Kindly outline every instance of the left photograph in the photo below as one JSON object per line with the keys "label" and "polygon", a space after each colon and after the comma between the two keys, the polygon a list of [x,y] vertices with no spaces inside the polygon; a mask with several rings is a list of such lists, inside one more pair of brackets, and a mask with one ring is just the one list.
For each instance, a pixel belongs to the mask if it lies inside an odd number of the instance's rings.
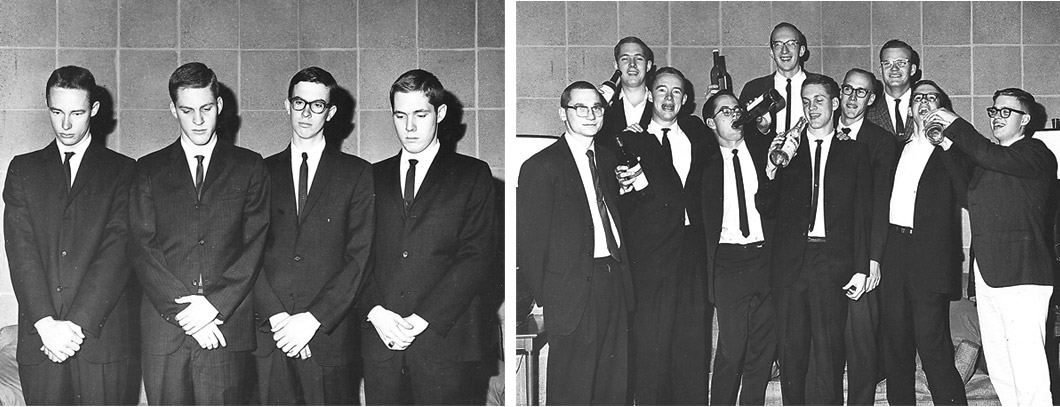
{"label": "left photograph", "polygon": [[0,405],[503,405],[504,211],[504,0],[211,1],[207,0],[43,2],[18,0],[0,5],[0,88],[0,170],[4,175],[2,198],[4,251],[0,255]]}

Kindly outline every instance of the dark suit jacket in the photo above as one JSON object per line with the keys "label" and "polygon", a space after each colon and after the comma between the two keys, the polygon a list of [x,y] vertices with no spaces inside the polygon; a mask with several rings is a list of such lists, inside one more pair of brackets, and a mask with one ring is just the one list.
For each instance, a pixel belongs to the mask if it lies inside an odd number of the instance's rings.
{"label": "dark suit jacket", "polygon": [[[746,106],[752,100],[773,88],[775,71],[765,76],[759,77],[752,80],[745,84],[740,93],[739,100],[742,106]],[[776,117],[777,113],[771,113],[770,133],[776,134],[776,129],[777,121]],[[804,112],[798,111],[792,111],[792,122],[797,121],[797,118],[802,116]],[[800,97],[801,93],[801,89],[794,89],[793,87],[792,92],[793,97]],[[818,75],[807,71],[803,68],[804,71],[808,77]],[[783,91],[781,91],[781,97],[785,96]]]}
{"label": "dark suit jacket", "polygon": [[[404,317],[416,313],[430,325],[405,352],[414,352],[430,360],[467,361],[481,360],[483,346],[480,333],[482,322],[479,293],[490,272],[496,252],[496,194],[490,169],[485,162],[441,149],[429,169],[409,210],[405,213],[399,174],[400,154],[373,165],[376,200],[376,220],[370,272],[359,305],[365,316],[374,306],[379,305]],[[388,360],[400,352],[387,349],[369,322],[363,324],[363,357],[373,360]]]}
{"label": "dark suit jacket", "polygon": [[[590,289],[594,257],[594,226],[589,204],[575,160],[585,158],[572,156],[565,135],[524,162],[520,170],[517,191],[517,285],[530,288],[538,305],[545,309],[547,331],[559,335],[570,335],[580,323],[590,298]],[[622,216],[617,209],[618,195],[618,180],[612,176],[599,176],[605,201],[616,225],[622,230]],[[628,234],[623,234],[618,278],[622,281],[628,311],[633,309],[632,283],[625,250]],[[598,172],[608,174],[603,168],[615,168],[616,157],[607,149],[595,148]]]}
{"label": "dark suit jacket", "polygon": [[870,167],[872,174],[872,210],[870,230],[870,259],[879,262],[882,258],[889,225],[889,205],[893,182],[894,169],[897,163],[896,152],[897,145],[894,137],[878,126],[864,119],[856,141],[865,144],[868,148]]}
{"label": "dark suit jacket", "polygon": [[5,241],[13,287],[19,306],[19,332],[16,361],[21,364],[38,364],[46,360],[45,354],[39,350],[43,343],[33,324],[44,317],[51,316],[57,320],[68,320],[80,326],[86,335],[78,355],[93,363],[105,363],[127,358],[134,350],[135,327],[131,321],[132,307],[128,298],[129,267],[126,252],[128,194],[134,160],[106,148],[100,139],[94,139],[86,150],[73,184],[68,193],[61,156],[54,140],[41,150],[15,157],[10,164],[3,194],[5,204],[4,223]]}
{"label": "dark suit jacket", "polygon": [[[833,276],[838,288],[843,285],[856,273],[868,274],[872,187],[867,146],[852,140],[844,141],[833,139],[824,170],[824,200],[818,204],[824,206],[824,218],[828,249],[840,254],[850,261],[850,272]],[[778,193],[777,211],[778,215],[772,254],[772,285],[779,287],[787,286],[795,282],[801,272],[810,222],[815,215],[811,209],[813,173],[811,162],[813,157],[805,131],[796,154],[787,167],[778,169],[775,182]]]}
{"label": "dark suit jacket", "polygon": [[[714,284],[716,251],[719,244],[724,212],[724,193],[725,185],[734,181],[724,177],[724,157],[716,145],[712,145],[703,167],[701,198],[702,202],[701,208],[706,239],[706,260],[708,299],[712,304],[715,300]],[[773,181],[768,179],[765,172],[769,139],[758,134],[745,138],[743,145],[751,155],[758,180],[758,190],[752,198],[759,213],[766,242],[766,254],[772,246],[771,237],[776,215],[774,211],[775,194]]]}
{"label": "dark suit jacket", "polygon": [[[889,269],[884,263],[883,268],[887,274],[905,273],[912,286],[939,293],[959,297],[961,292],[961,265],[963,260],[960,207],[966,205],[967,171],[967,158],[958,148],[952,147],[948,151],[935,147],[928,160],[916,188],[918,192],[914,204],[913,224],[914,230],[913,239],[914,243],[913,252],[906,255],[914,257],[921,266],[915,273],[909,270]],[[891,169],[891,185],[893,185],[897,164],[906,145],[902,143]]]}
{"label": "dark suit jacket", "polygon": [[251,151],[222,142],[216,144],[203,184],[201,201],[197,199],[193,179],[179,139],[169,146],[141,158],[137,163],[130,201],[130,256],[144,290],[141,317],[144,352],[157,355],[171,354],[186,340],[195,341],[185,334],[174,316],[187,306],[173,302],[177,298],[197,293],[196,283],[201,273],[205,297],[219,312],[218,318],[225,322],[219,327],[227,342],[227,351],[250,351],[256,346],[251,301],[247,301],[260,266],[269,223],[269,201],[270,181],[261,156]]}
{"label": "dark suit jacket", "polygon": [[[620,135],[627,150],[640,158],[641,167],[649,185],[642,190],[629,192],[619,197],[619,207],[622,212],[624,234],[631,237],[626,245],[633,279],[656,279],[671,275],[678,270],[682,260],[682,241],[686,208],[691,226],[700,229],[703,223],[700,210],[700,191],[703,164],[710,148],[716,148],[717,142],[708,132],[702,121],[696,116],[682,116],[676,122],[691,143],[691,166],[684,186],[674,166],[672,158],[666,154],[656,136],[647,132],[637,133],[625,132]],[[601,173],[612,174],[614,169],[601,166]]]}
{"label": "dark suit jacket", "polygon": [[975,165],[968,187],[968,198],[973,246],[984,281],[992,287],[1002,287],[1025,284],[1052,285],[1054,281],[1051,249],[1048,245],[1052,231],[1048,228],[1053,214],[1046,214],[1048,196],[1057,172],[1057,162],[1054,155],[1043,142],[1028,136],[1007,147],[995,145],[979,134],[969,122],[959,118],[943,131],[969,158]]}
{"label": "dark suit jacket", "polygon": [[[606,108],[603,122],[603,126],[593,139],[596,146],[602,146],[617,152],[617,146],[614,137],[624,131],[628,126],[625,115],[623,98],[619,98],[614,103]],[[653,107],[651,102],[646,100],[645,108],[638,123],[642,128],[646,129],[651,120]]]}
{"label": "dark suit jacket", "polygon": [[350,310],[361,287],[370,253],[375,221],[374,181],[370,164],[360,158],[329,148],[322,153],[302,215],[298,215],[291,163],[291,152],[289,148],[264,160],[272,182],[271,205],[271,218],[266,245],[263,270],[255,283],[254,300],[258,331],[257,356],[266,357],[276,350],[269,317],[284,311],[292,315],[308,311],[322,324],[309,344],[313,352],[312,360],[323,366],[347,365],[356,354],[351,341]]}

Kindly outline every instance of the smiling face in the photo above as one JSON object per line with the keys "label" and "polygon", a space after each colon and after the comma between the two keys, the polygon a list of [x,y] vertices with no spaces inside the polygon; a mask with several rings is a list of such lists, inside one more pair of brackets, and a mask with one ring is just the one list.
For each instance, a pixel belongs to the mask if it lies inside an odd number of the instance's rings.
{"label": "smiling face", "polygon": [[67,146],[72,146],[78,143],[90,132],[90,119],[98,112],[99,102],[90,102],[89,92],[85,90],[53,87],[49,91],[47,100],[50,113],[50,121],[57,141]]}
{"label": "smiling face", "polygon": [[[784,72],[794,72],[799,65],[800,59],[805,53],[806,49],[804,44],[799,43],[799,39],[798,32],[790,27],[782,26],[773,31],[770,38],[771,54],[778,70]],[[780,46],[773,46],[779,42]]]}
{"label": "smiling face", "polygon": [[[873,94],[872,79],[864,74],[856,71],[848,73],[843,84],[843,88],[848,87],[852,90],[849,95],[841,93],[840,99],[843,117],[850,123],[862,118],[868,106],[872,104],[875,99],[875,95]],[[864,97],[857,97],[858,89],[864,89],[868,94]]]}
{"label": "smiling face", "polygon": [[203,88],[179,88],[176,93],[176,100],[171,103],[171,112],[178,120],[182,135],[188,138],[193,143],[200,146],[208,144],[214,136],[217,124],[217,117],[223,106],[222,100],[219,96],[215,96],[208,86]]}
{"label": "smiling face", "polygon": [[809,127],[813,129],[826,129],[832,127],[832,114],[839,101],[838,98],[832,98],[828,93],[824,85],[816,84],[807,84],[802,87],[802,97],[804,113],[809,123]]}
{"label": "smiling face", "polygon": [[653,106],[653,117],[663,122],[670,122],[674,121],[678,112],[685,102],[687,98],[683,88],[683,81],[679,76],[671,74],[658,75],[654,80],[653,87],[651,91]]}
{"label": "smiling face", "polygon": [[[335,106],[330,105],[330,92],[325,85],[313,82],[299,82],[294,87],[291,93],[291,98],[284,101],[284,106],[290,118],[294,136],[303,139],[311,139],[323,136],[323,130],[325,122],[331,119],[337,110]],[[326,107],[323,113],[314,113],[311,105],[323,102]],[[298,98],[302,107],[301,111],[295,110],[292,101]]]}
{"label": "smiling face", "polygon": [[[907,50],[903,48],[888,48],[881,51],[881,62],[880,73],[887,88],[898,90],[903,90],[910,85],[911,78],[916,72],[918,67],[910,62],[912,57],[911,53]],[[883,65],[889,63],[889,68]],[[904,67],[899,65],[905,65]]]}
{"label": "smiling face", "polygon": [[[582,137],[591,138],[597,134],[602,127],[603,121],[603,116],[592,112],[592,107],[603,108],[604,104],[600,95],[597,91],[590,89],[573,89],[570,93],[570,99],[568,103],[569,108],[560,107],[559,113],[562,121],[564,121],[569,134]],[[586,117],[579,117],[577,114],[577,107],[588,107]]]}
{"label": "smiling face", "polygon": [[421,152],[434,143],[437,137],[438,124],[444,119],[447,109],[446,105],[442,104],[435,108],[430,102],[424,91],[400,92],[393,93],[393,103],[392,114],[396,132],[405,151],[415,154]]}
{"label": "smiling face", "polygon": [[652,68],[652,62],[647,60],[644,51],[640,45],[635,43],[625,43],[620,46],[619,53],[616,63],[616,69],[621,72],[621,82],[628,87],[636,87],[643,86],[646,76],[647,71]]}
{"label": "smiling face", "polygon": [[[1013,111],[1008,118],[1002,118],[1000,112],[995,117],[991,118],[991,128],[994,136],[1001,144],[1006,145],[1012,140],[1024,135],[1025,127],[1029,124],[1031,117],[1027,114],[1023,114]],[[1016,97],[1007,95],[999,95],[995,100],[993,106],[998,109],[1006,108],[1028,112],[1028,108],[1023,106]]]}

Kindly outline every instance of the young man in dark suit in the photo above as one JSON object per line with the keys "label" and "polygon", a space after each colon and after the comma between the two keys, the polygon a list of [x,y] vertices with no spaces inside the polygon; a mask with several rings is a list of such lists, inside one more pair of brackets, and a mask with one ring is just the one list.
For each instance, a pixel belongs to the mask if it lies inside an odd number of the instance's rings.
{"label": "young man in dark suit", "polygon": [[[849,299],[858,300],[864,292],[869,266],[869,230],[871,215],[871,177],[867,146],[853,140],[838,140],[833,123],[833,111],[838,107],[840,91],[834,80],[824,75],[813,75],[805,81],[801,92],[805,116],[809,122],[794,157],[786,167],[775,170],[778,216],[771,262],[772,276],[777,313],[776,321],[783,400],[785,405],[843,405],[842,383],[844,359],[843,337]],[[810,355],[814,358],[815,370],[807,376]],[[785,140],[782,134],[774,140],[774,145]],[[773,168],[767,168],[767,174],[775,172]]]}
{"label": "young man in dark suit", "polygon": [[479,293],[495,256],[496,232],[495,191],[489,166],[482,161],[441,148],[437,136],[439,124],[445,118],[448,108],[443,102],[444,89],[436,76],[426,71],[415,69],[402,74],[392,85],[390,93],[394,124],[402,149],[397,155],[373,165],[376,200],[376,223],[372,254],[373,261],[367,284],[359,303],[368,320],[362,330],[366,403],[371,404],[481,404],[486,391],[483,383],[480,390],[471,375],[484,354],[480,333],[482,322]]}
{"label": "young man in dark suit", "polygon": [[623,221],[617,208],[619,182],[608,168],[616,168],[616,158],[610,150],[596,147],[593,137],[601,130],[605,102],[592,84],[580,80],[567,86],[560,98],[559,116],[567,129],[560,139],[528,159],[520,169],[517,193],[517,273],[520,290],[527,286],[543,310],[550,345],[546,391],[549,405],[628,405],[628,313],[633,307],[632,284],[621,226]]}
{"label": "young man in dark suit", "polygon": [[1055,156],[1043,142],[1027,135],[1027,128],[1039,108],[1032,95],[1019,88],[1007,88],[995,92],[992,106],[988,108],[994,144],[974,130],[971,124],[947,109],[940,109],[930,113],[927,122],[936,122],[945,127],[944,136],[969,157],[974,167],[969,183],[967,195],[971,227],[977,307],[983,335],[983,351],[990,370],[990,379],[1003,405],[1047,405],[1051,403],[1049,374],[1044,347],[1047,333],[1045,325],[1054,279],[1047,227],[1053,214],[1046,214],[1049,191],[1056,179],[1057,163]]}
{"label": "young man in dark suit", "polygon": [[908,142],[903,143],[891,175],[893,187],[889,197],[888,230],[882,266],[887,272],[880,284],[881,323],[883,330],[882,363],[886,370],[888,402],[892,405],[912,405],[916,403],[914,385],[916,367],[915,358],[919,353],[934,405],[967,405],[967,400],[963,383],[954,363],[954,350],[950,333],[950,300],[960,299],[962,250],[960,206],[965,205],[968,176],[967,157],[947,142],[945,147],[933,145],[925,135],[925,119],[928,113],[940,108],[951,109],[948,97],[934,82],[925,80],[917,83],[911,92],[913,125]]}
{"label": "young man in dark suit", "polygon": [[844,337],[847,350],[848,372],[848,405],[872,405],[875,400],[875,388],[880,376],[879,345],[879,302],[877,287],[881,278],[880,264],[883,254],[887,230],[888,205],[891,188],[891,177],[895,163],[896,140],[884,130],[864,119],[866,108],[875,100],[874,89],[875,77],[869,72],[856,68],[847,72],[841,88],[840,109],[837,137],[850,139],[866,145],[868,149],[872,176],[872,211],[870,229],[869,271],[864,294],[861,299],[849,303],[846,331]]}
{"label": "young man in dark suit", "polygon": [[899,141],[903,141],[907,138],[905,134],[911,101],[911,86],[920,76],[920,56],[909,44],[897,39],[892,39],[885,43],[881,48],[879,56],[880,60],[880,72],[883,85],[883,97],[875,101],[869,109],[866,116],[867,120],[888,131]]}
{"label": "young man in dark suit", "polygon": [[9,166],[3,194],[5,240],[13,287],[19,306],[17,359],[24,398],[29,405],[136,405],[139,367],[135,365],[135,329],[127,286],[130,272],[126,252],[128,195],[134,160],[106,148],[103,139],[93,138],[89,123],[99,108],[94,77],[87,69],[68,65],[53,71],[47,82],[45,94],[56,139],[41,150],[15,157]]}
{"label": "young man in dark suit", "polygon": [[757,121],[759,131],[764,134],[773,133],[782,134],[795,124],[802,113],[801,88],[808,75],[814,75],[804,70],[803,65],[808,56],[808,46],[806,38],[796,26],[785,21],[776,25],[771,33],[769,42],[771,57],[776,69],[772,74],[754,79],[746,84],[741,91],[739,99],[742,105],[746,105],[754,99],[772,89],[776,89],[786,102],[785,108],[779,112],[764,115],[762,120]]}
{"label": "young man in dark suit", "polygon": [[[637,37],[630,36],[621,39],[614,47],[615,68],[621,73],[618,84],[619,98],[607,107],[603,119],[603,127],[596,135],[596,144],[614,149],[616,146],[613,137],[633,124],[637,124],[643,128],[647,127],[652,115],[650,90],[648,88],[654,66],[654,54],[650,47]],[[610,101],[612,95],[610,88],[601,86],[600,89],[606,101]]]}
{"label": "young man in dark suit", "polygon": [[138,160],[130,201],[130,255],[145,293],[141,309],[143,344],[144,384],[150,404],[244,404],[249,394],[250,364],[256,340],[250,293],[261,262],[269,223],[269,177],[260,154],[216,140],[217,117],[223,106],[214,72],[203,64],[192,61],[176,69],[169,79],[170,108],[180,127],[179,140]]}
{"label": "young man in dark suit", "polygon": [[641,173],[633,178],[623,166],[619,177],[633,179],[623,183],[619,204],[624,222],[637,307],[632,316],[630,329],[632,342],[634,402],[641,405],[668,404],[706,404],[708,391],[707,371],[709,364],[712,308],[705,303],[703,272],[705,258],[703,254],[704,237],[699,202],[703,161],[716,141],[708,136],[702,121],[694,115],[678,115],[687,98],[685,78],[679,70],[667,66],[658,70],[651,83],[652,117],[647,129],[635,124],[620,136],[626,149],[632,154],[640,157]]}
{"label": "young man in dark suit", "polygon": [[706,283],[709,302],[716,304],[719,329],[718,346],[714,363],[710,402],[714,405],[763,405],[776,347],[774,328],[774,304],[770,295],[769,274],[769,256],[772,227],[774,222],[772,181],[765,175],[768,139],[756,133],[745,136],[744,131],[754,132],[750,125],[735,128],[731,125],[742,116],[744,110],[730,90],[723,90],[704,102],[703,116],[718,144],[717,149],[708,152],[703,168],[701,197],[706,249]]}
{"label": "young man in dark suit", "polygon": [[364,279],[375,223],[373,178],[370,164],[358,157],[343,153],[335,146],[326,146],[324,124],[333,117],[337,109],[331,102],[331,94],[337,83],[330,73],[318,67],[309,67],[298,72],[291,79],[284,105],[290,119],[293,134],[288,148],[264,160],[272,183],[271,206],[272,210],[263,269],[256,282],[254,297],[258,344],[256,351],[261,403],[273,405],[350,405],[358,402],[352,365],[356,355],[350,324],[350,311]]}

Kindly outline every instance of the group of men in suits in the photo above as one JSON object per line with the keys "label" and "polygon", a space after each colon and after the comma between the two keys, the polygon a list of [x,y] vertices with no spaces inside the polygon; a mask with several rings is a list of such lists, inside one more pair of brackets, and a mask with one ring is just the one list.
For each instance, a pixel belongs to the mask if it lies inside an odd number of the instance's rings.
{"label": "group of men in suits", "polygon": [[[919,352],[935,404],[967,404],[949,333],[949,302],[961,298],[961,207],[971,210],[973,246],[983,253],[974,261],[986,355],[994,385],[1004,404],[1050,402],[1044,351],[1045,315],[1052,288],[1051,255],[1047,246],[1045,204],[1056,170],[1055,158],[1041,142],[1025,136],[1036,102],[1022,89],[999,90],[990,109],[994,144],[956,116],[942,87],[921,77],[919,55],[905,42],[891,39],[880,49],[880,81],[869,71],[851,68],[841,82],[803,70],[808,51],[806,37],[793,24],[779,23],[770,34],[769,48],[777,71],[746,83],[738,99],[730,90],[711,88],[700,117],[680,114],[688,82],[677,68],[655,68],[651,48],[635,37],[622,38],[613,51],[620,79],[616,92],[578,80],[562,92],[559,114],[567,129],[559,141],[524,162],[518,185],[518,276],[543,308],[551,345],[547,393],[551,404],[706,404],[712,317],[716,311],[719,331],[709,395],[710,405],[763,404],[775,357],[779,367],[784,405],[844,404],[843,375],[848,374],[848,405],[872,405],[879,380],[888,379],[888,399],[893,404],[914,404],[915,357]],[[746,113],[745,105],[770,89],[779,92],[787,102],[782,109],[732,125]],[[799,140],[791,162],[772,161],[770,153],[792,139]],[[792,132],[801,116],[808,121],[802,132]],[[930,133],[928,127],[944,128],[943,138]],[[1017,255],[1016,262],[1002,262],[1003,255]]]}
{"label": "group of men in suits", "polygon": [[439,146],[438,129],[447,112],[444,89],[435,75],[417,68],[401,75],[391,87],[390,99],[401,152],[374,165],[326,144],[323,127],[338,111],[332,97],[337,84],[332,74],[318,67],[305,68],[292,77],[284,104],[293,134],[288,148],[268,158],[217,138],[218,115],[224,107],[215,73],[205,65],[193,61],[176,69],[169,79],[170,110],[179,123],[179,140],[136,161],[110,150],[89,125],[99,108],[94,78],[87,69],[71,65],[54,70],[45,91],[55,140],[43,149],[13,158],[3,190],[6,247],[19,310],[18,362],[24,394],[29,404],[137,404],[141,368],[149,404],[226,405],[257,401],[269,405],[358,403],[356,336],[361,336],[366,401],[371,404],[469,404],[485,395],[476,393],[474,370],[484,353],[479,294],[496,254],[497,227],[495,186],[488,164]]}

